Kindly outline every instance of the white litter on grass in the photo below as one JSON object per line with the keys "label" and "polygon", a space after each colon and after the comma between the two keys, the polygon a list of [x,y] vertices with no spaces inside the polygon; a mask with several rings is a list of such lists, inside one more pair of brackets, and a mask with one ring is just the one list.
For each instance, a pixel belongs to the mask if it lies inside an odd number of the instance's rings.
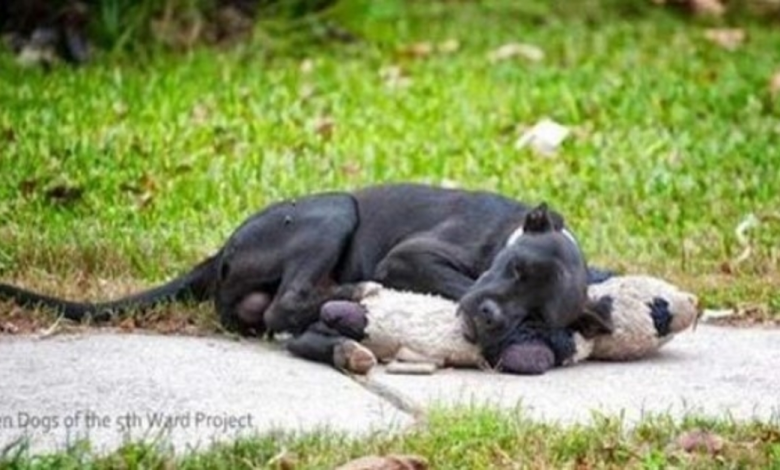
{"label": "white litter on grass", "polygon": [[543,156],[551,156],[558,150],[565,139],[571,134],[571,130],[567,127],[548,119],[543,119],[537,123],[530,129],[523,134],[515,143],[515,148],[518,149],[529,147],[534,151]]}
{"label": "white litter on grass", "polygon": [[702,313],[700,317],[699,322],[708,323],[714,323],[723,320],[733,318],[737,316],[736,310],[732,309],[705,309]]}
{"label": "white litter on grass", "polygon": [[491,63],[495,63],[518,57],[520,57],[532,62],[538,62],[544,59],[544,51],[539,47],[531,44],[523,43],[509,43],[503,45],[492,51],[488,54],[488,58]]}

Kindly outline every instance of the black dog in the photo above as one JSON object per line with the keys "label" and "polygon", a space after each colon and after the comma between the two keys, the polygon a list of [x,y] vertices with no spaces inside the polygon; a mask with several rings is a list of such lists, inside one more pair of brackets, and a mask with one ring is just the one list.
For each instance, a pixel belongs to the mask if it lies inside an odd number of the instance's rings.
{"label": "black dog", "polygon": [[[588,272],[582,255],[574,237],[557,224],[556,218],[544,204],[526,213],[522,226],[511,236],[506,248],[500,251],[490,267],[459,301],[459,313],[465,338],[479,345],[483,356],[492,367],[505,372],[524,374],[539,374],[561,363],[575,352],[572,331],[580,331],[586,338],[611,329],[611,316],[599,305],[587,299]],[[370,315],[360,304],[359,294],[354,302],[335,301],[326,303],[322,308],[319,320],[303,334],[289,340],[285,345],[293,354],[354,372],[370,367],[365,354],[352,340],[361,341],[365,339]],[[564,316],[560,312],[581,312],[580,318],[572,322],[573,315]]]}
{"label": "black dog", "polygon": [[324,193],[272,205],[246,220],[231,236],[221,250],[185,274],[161,286],[115,301],[103,303],[77,303],[42,295],[5,284],[0,284],[0,299],[11,299],[21,306],[41,305],[57,310],[67,318],[78,320],[89,317],[99,321],[129,310],[148,308],[164,302],[189,300],[200,301],[213,300],[223,325],[244,334],[287,331],[298,334],[317,321],[321,305],[328,300],[352,295],[339,287],[371,279],[392,288],[432,293],[456,300],[464,297],[463,315],[488,321],[510,311],[530,315],[541,314],[540,319],[555,327],[590,321],[581,305],[587,276],[580,251],[565,233],[561,216],[545,211],[547,223],[553,224],[559,242],[568,245],[565,257],[543,244],[520,249],[508,241],[522,224],[530,207],[492,193],[436,188],[422,185],[404,184],[369,188],[350,193]]}

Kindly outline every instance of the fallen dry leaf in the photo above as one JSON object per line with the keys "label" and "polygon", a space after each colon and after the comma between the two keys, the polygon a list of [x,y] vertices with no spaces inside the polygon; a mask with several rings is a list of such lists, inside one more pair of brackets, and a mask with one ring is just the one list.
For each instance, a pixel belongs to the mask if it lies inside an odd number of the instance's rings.
{"label": "fallen dry leaf", "polygon": [[35,190],[40,186],[40,181],[33,178],[29,178],[24,180],[20,183],[18,187],[20,191],[21,191],[23,195],[28,196],[35,192]]}
{"label": "fallen dry leaf", "polygon": [[529,146],[536,153],[543,156],[551,156],[558,150],[565,139],[570,135],[571,131],[568,127],[564,126],[549,119],[543,119],[522,134],[515,144],[515,149],[521,149]]}
{"label": "fallen dry leaf", "polygon": [[327,116],[321,116],[315,120],[313,124],[313,128],[314,132],[322,138],[327,140],[331,138],[333,134],[335,127],[335,121],[331,117]]}
{"label": "fallen dry leaf", "polygon": [[438,44],[437,47],[438,52],[444,54],[450,54],[456,52],[460,49],[460,42],[456,39],[448,39]]}
{"label": "fallen dry leaf", "polygon": [[387,456],[368,456],[359,458],[346,463],[336,468],[335,470],[424,470],[429,468],[428,462],[422,457],[413,455],[389,455]]}
{"label": "fallen dry leaf", "polygon": [[317,91],[315,86],[309,83],[305,83],[301,85],[298,94],[298,99],[303,103],[304,103],[310,100],[315,96]]}
{"label": "fallen dry leaf", "polygon": [[726,12],[726,8],[720,0],[689,0],[691,9],[695,15],[717,17],[721,16]]}
{"label": "fallen dry leaf", "polygon": [[694,15],[717,17],[721,16],[725,13],[726,9],[721,0],[651,0],[658,5],[666,5],[671,4],[683,7],[689,9]]}
{"label": "fallen dry leaf", "polygon": [[74,202],[80,199],[83,195],[84,189],[80,187],[64,184],[58,184],[47,189],[44,194],[49,201],[60,204],[66,204]]}
{"label": "fallen dry leaf", "polygon": [[744,30],[739,28],[712,28],[705,30],[704,35],[706,39],[723,48],[731,51],[735,50],[745,42],[746,34]]}
{"label": "fallen dry leaf", "polygon": [[7,142],[12,143],[16,141],[16,134],[13,128],[9,127],[4,127],[0,133],[0,136],[1,134],[3,140]]}
{"label": "fallen dry leaf", "polygon": [[10,322],[5,322],[1,324],[0,325],[0,333],[9,334],[17,334],[19,331],[19,327],[18,327],[14,324]]}
{"label": "fallen dry leaf", "polygon": [[544,59],[544,51],[537,46],[525,43],[509,43],[503,45],[489,53],[488,57],[489,61],[494,63],[519,57],[534,62],[538,62]]}
{"label": "fallen dry leaf", "polygon": [[380,77],[388,88],[395,89],[406,88],[411,85],[411,79],[401,67],[393,65],[391,66],[383,67],[379,72]]}
{"label": "fallen dry leaf", "polygon": [[194,123],[199,125],[204,124],[209,121],[212,113],[210,108],[207,104],[203,103],[196,103],[193,107],[190,113],[190,118]]}
{"label": "fallen dry leaf", "polygon": [[126,332],[130,332],[134,331],[137,327],[135,319],[132,317],[128,317],[123,320],[118,325],[121,330]]}
{"label": "fallen dry leaf", "polygon": [[451,54],[458,51],[460,47],[459,41],[455,39],[449,39],[436,44],[429,41],[424,41],[402,46],[398,49],[399,55],[412,58],[426,58],[431,56],[436,53],[441,54]]}
{"label": "fallen dry leaf", "polygon": [[430,42],[425,41],[403,46],[399,49],[399,53],[402,55],[414,58],[424,58],[430,56],[434,51],[434,45]]}
{"label": "fallen dry leaf", "polygon": [[348,176],[355,176],[360,175],[362,171],[362,167],[359,163],[355,162],[344,163],[340,168],[342,173]]}
{"label": "fallen dry leaf", "polygon": [[300,69],[301,73],[306,74],[310,74],[314,69],[315,65],[313,60],[311,59],[305,59],[301,62],[300,67]]}
{"label": "fallen dry leaf", "polygon": [[769,85],[769,89],[770,93],[774,96],[780,94],[780,69],[773,74],[770,80]]}
{"label": "fallen dry leaf", "polygon": [[128,106],[125,102],[121,101],[116,101],[112,106],[113,111],[117,118],[121,118],[126,116],[129,110]]}
{"label": "fallen dry leaf", "polygon": [[139,211],[147,208],[151,205],[154,200],[154,194],[151,192],[146,192],[139,195],[136,199],[136,207]]}
{"label": "fallen dry leaf", "polygon": [[699,452],[704,452],[712,455],[720,453],[724,446],[724,439],[717,435],[708,431],[699,429],[682,433],[675,441],[676,447],[688,453]]}

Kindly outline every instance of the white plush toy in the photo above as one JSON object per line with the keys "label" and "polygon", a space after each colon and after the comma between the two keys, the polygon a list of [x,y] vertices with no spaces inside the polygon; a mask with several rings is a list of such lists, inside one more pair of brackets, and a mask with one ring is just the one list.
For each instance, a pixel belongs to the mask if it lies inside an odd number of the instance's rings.
{"label": "white plush toy", "polygon": [[[456,303],[439,297],[387,289],[375,283],[366,283],[360,303],[367,313],[367,338],[347,349],[359,354],[373,354],[375,361],[392,364],[387,371],[429,373],[439,367],[483,367],[487,364],[477,346],[466,341],[463,337],[460,321],[456,315]],[[640,275],[614,276],[604,282],[589,286],[589,296],[594,300],[610,301],[614,333],[587,339],[578,333],[565,332],[566,340],[572,345],[563,353],[556,353],[555,365],[569,365],[588,359],[616,361],[637,360],[653,353],[696,320],[698,313],[696,296],[658,278]],[[400,362],[418,366],[399,366]],[[543,368],[532,373],[542,373],[547,368]]]}

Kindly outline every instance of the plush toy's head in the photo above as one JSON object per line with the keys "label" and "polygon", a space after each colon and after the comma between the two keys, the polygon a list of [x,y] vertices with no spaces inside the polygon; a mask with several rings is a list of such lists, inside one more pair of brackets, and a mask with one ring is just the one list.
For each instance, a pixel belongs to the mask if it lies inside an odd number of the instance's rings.
{"label": "plush toy's head", "polygon": [[557,365],[570,365],[587,359],[611,361],[624,361],[637,360],[653,354],[679,332],[691,326],[699,315],[696,296],[658,278],[639,275],[615,276],[603,283],[592,285],[588,288],[589,304],[599,315],[610,316],[614,332],[589,338],[571,329],[558,330],[540,329],[521,325],[515,329],[514,333],[494,349],[483,349],[483,353],[490,364],[504,372],[524,374],[540,374]]}
{"label": "plush toy's head", "polygon": [[638,359],[653,353],[664,344],[673,338],[675,334],[689,327],[695,322],[698,315],[698,300],[696,296],[656,277],[637,275],[628,275],[615,277],[602,283],[590,286],[589,293],[591,299],[609,307],[615,331],[609,335],[602,335],[595,338],[590,358],[605,360],[627,360]]}
{"label": "plush toy's head", "polygon": [[677,333],[691,326],[696,320],[698,313],[696,296],[660,279],[648,276],[628,275],[617,276],[587,288],[591,306],[611,318],[614,332],[589,338],[569,328],[550,329],[519,325],[492,348],[477,348],[463,339],[460,321],[455,317],[456,303],[443,298],[387,289],[373,283],[366,283],[360,304],[336,302],[323,309],[322,320],[331,327],[354,339],[362,338],[364,330],[368,333],[371,351],[384,360],[392,360],[402,348],[414,352],[419,357],[425,357],[436,363],[475,367],[481,364],[480,352],[491,366],[500,371],[521,374],[541,374],[558,365],[573,364],[588,359],[620,361],[638,360],[654,353]]}

